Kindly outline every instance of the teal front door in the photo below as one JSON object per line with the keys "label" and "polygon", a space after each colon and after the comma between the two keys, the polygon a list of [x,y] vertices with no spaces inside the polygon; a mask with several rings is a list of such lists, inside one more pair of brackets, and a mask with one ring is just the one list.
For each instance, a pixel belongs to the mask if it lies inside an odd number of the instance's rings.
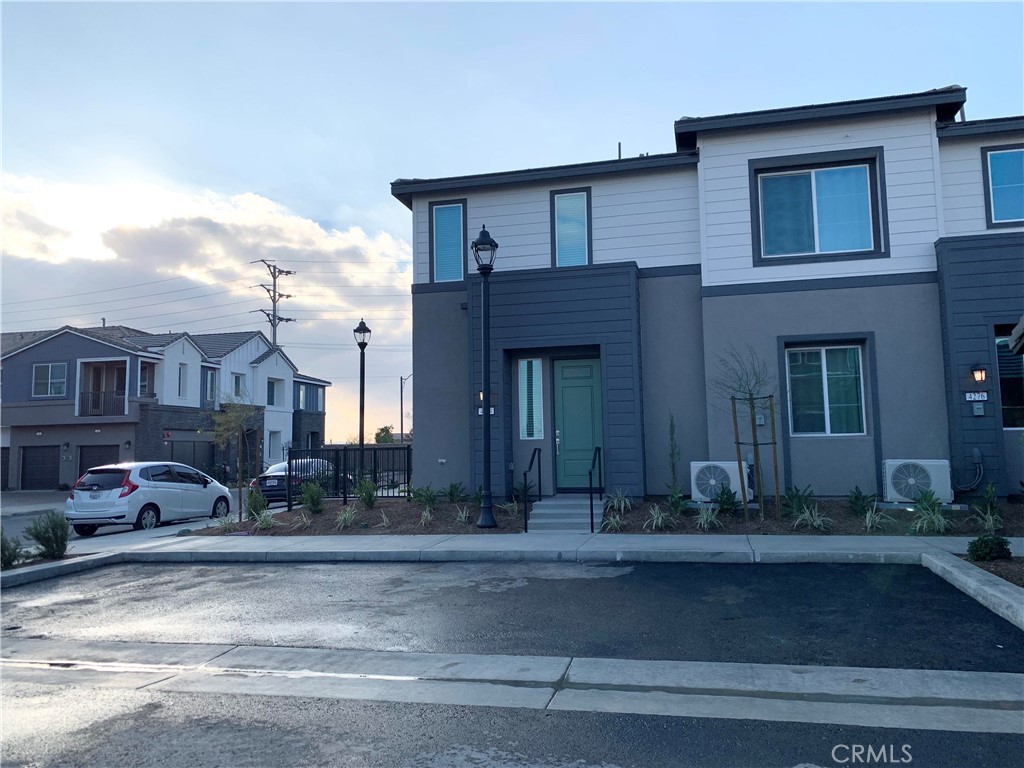
{"label": "teal front door", "polygon": [[602,445],[602,408],[600,366],[600,359],[554,361],[554,407],[556,454],[556,484],[558,490],[584,489],[589,487],[588,472],[591,466],[595,447]]}

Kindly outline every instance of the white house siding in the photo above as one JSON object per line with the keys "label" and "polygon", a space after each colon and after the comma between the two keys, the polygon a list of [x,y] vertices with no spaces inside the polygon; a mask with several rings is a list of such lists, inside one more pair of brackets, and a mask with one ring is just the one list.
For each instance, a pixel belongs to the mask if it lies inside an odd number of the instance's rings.
{"label": "white house siding", "polygon": [[[697,168],[701,193],[701,228],[705,245],[701,263],[704,286],[879,274],[933,271],[936,267],[933,244],[940,234],[941,200],[937,192],[937,170],[934,109],[925,109],[891,116],[844,120],[769,129],[762,128],[707,134],[699,137],[700,162]],[[888,242],[890,258],[763,266],[753,267],[748,160],[871,147],[883,146],[888,220]]]}
{"label": "white house siding", "polygon": [[[156,366],[156,393],[160,404],[179,406],[199,407],[201,395],[201,374],[202,356],[198,349],[189,341],[183,339],[175,342],[165,349],[163,360]],[[178,380],[180,363],[187,364],[187,386],[185,396],[179,397]]]}
{"label": "white house siding", "polygon": [[245,402],[260,405],[265,404],[265,382],[261,393],[258,382],[255,377],[251,363],[270,347],[257,336],[255,336],[236,349],[225,355],[221,360],[221,365],[218,377],[218,385],[221,401],[234,399],[233,374],[241,374],[245,376],[245,391],[242,398]]}
{"label": "white house siding", "polygon": [[[939,145],[940,155],[942,195],[945,212],[945,236],[984,234],[993,230],[987,230],[986,219],[984,178],[982,167],[982,147],[1014,143],[1020,143],[1022,136],[980,136],[941,140]],[[999,228],[1002,232],[1020,228]]]}
{"label": "white house siding", "polygon": [[[278,354],[256,366],[253,377],[256,382],[255,403],[265,405],[264,420],[264,459],[271,464],[283,460],[283,456],[278,452],[273,451],[270,433],[279,432],[281,436],[281,448],[292,443],[292,414],[293,370]],[[279,380],[276,403],[274,406],[267,405],[267,383],[269,378]]]}
{"label": "white house siding", "polygon": [[[692,167],[610,177],[559,180],[543,185],[508,187],[469,193],[452,192],[433,198],[419,198],[413,201],[414,235],[414,273],[416,283],[429,282],[429,202],[467,198],[467,240],[473,240],[484,225],[499,244],[497,269],[510,271],[551,267],[551,233],[550,192],[554,190],[591,187],[593,260],[594,264],[635,261],[642,267],[698,264],[700,260],[697,176]],[[475,265],[467,246],[467,273],[473,273]]]}

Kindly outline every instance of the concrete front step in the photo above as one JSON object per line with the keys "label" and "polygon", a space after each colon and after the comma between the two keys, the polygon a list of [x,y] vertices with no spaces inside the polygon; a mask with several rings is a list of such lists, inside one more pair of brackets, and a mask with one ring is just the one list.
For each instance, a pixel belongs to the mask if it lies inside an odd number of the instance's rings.
{"label": "concrete front step", "polygon": [[[590,532],[590,513],[589,498],[585,496],[563,496],[547,498],[537,502],[531,508],[529,527],[531,531],[544,532]],[[599,532],[602,521],[602,503],[595,496],[594,503],[594,530]]]}

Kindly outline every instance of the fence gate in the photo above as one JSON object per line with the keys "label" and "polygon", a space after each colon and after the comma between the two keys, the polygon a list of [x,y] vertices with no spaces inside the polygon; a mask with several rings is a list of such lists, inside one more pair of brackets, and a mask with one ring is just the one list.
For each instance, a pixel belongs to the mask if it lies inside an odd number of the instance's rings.
{"label": "fence gate", "polygon": [[[345,504],[361,479],[375,483],[378,497],[400,498],[408,496],[410,489],[412,454],[412,446],[399,444],[375,445],[359,446],[345,446],[316,449],[288,449],[289,472],[314,477],[324,490],[327,498],[341,498]],[[287,485],[290,492],[292,485],[289,481]]]}

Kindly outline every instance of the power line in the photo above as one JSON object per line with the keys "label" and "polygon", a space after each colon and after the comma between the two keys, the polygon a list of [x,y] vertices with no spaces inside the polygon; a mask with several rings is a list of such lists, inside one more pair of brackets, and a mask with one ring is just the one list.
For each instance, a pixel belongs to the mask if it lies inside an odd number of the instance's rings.
{"label": "power line", "polygon": [[[4,314],[16,314],[39,311],[47,311],[65,309],[80,309],[84,307],[101,305],[106,307],[112,304],[143,298],[152,298],[172,294],[198,290],[213,287],[204,284],[175,290],[137,296],[128,297],[123,299],[109,299],[105,301],[82,303],[77,303],[33,309],[5,310]],[[215,291],[203,295],[191,297],[179,297],[185,300],[199,298],[209,298],[220,295],[224,295],[233,293],[230,289],[229,290]],[[152,301],[142,304],[117,308],[117,311],[136,309],[142,307],[152,306]],[[221,285],[245,281],[248,282],[248,278],[239,278],[229,281],[222,281]]]}

